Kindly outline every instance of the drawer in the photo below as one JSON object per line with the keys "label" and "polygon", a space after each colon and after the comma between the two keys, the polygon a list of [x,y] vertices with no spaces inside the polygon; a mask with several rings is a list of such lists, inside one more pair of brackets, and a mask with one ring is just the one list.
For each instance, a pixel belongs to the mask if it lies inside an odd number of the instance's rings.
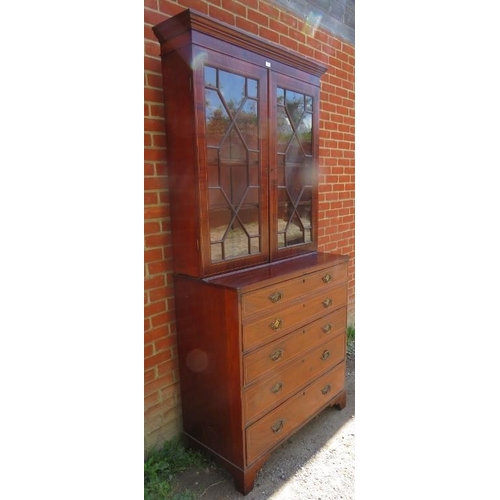
{"label": "drawer", "polygon": [[246,429],[246,450],[247,466],[253,462],[263,454],[288,436],[330,401],[344,388],[345,374],[345,363],[341,363],[331,371],[321,377],[280,406]]}
{"label": "drawer", "polygon": [[345,330],[346,326],[346,308],[344,307],[291,333],[246,355],[243,360],[244,374],[244,382],[246,386],[260,376],[272,370],[278,369],[309,348],[336,335],[341,331]]}
{"label": "drawer", "polygon": [[261,414],[282,402],[302,387],[309,383],[320,374],[330,369],[345,358],[345,346],[346,340],[345,333],[341,333],[297,358],[295,362],[289,363],[279,371],[269,373],[265,378],[244,392],[243,397],[246,421],[247,423],[255,419]]}
{"label": "drawer", "polygon": [[304,295],[319,291],[327,286],[336,285],[347,281],[347,263],[343,263],[323,270],[308,274],[304,274],[303,276],[282,282],[276,285],[260,289],[242,296],[242,313],[244,316],[256,313],[261,313],[265,310],[274,308],[283,304],[287,304]]}
{"label": "drawer", "polygon": [[251,321],[243,322],[243,350],[246,351],[276,339],[308,323],[325,315],[329,312],[347,304],[347,285],[343,285],[329,289],[321,294],[305,298],[301,301],[285,309],[281,308],[271,312],[269,311],[261,318]]}

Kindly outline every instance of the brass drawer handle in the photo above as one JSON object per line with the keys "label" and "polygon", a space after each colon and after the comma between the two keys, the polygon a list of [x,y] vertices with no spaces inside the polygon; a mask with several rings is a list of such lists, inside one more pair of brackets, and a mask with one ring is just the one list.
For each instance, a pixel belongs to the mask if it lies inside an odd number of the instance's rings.
{"label": "brass drawer handle", "polygon": [[270,324],[271,329],[276,330],[280,328],[283,324],[283,320],[281,318],[277,318],[275,321]]}
{"label": "brass drawer handle", "polygon": [[279,291],[276,291],[268,297],[269,299],[272,303],[276,303],[277,302],[283,298],[283,293]]}
{"label": "brass drawer handle", "polygon": [[284,384],[282,383],[284,382],[279,382],[275,384],[270,390],[275,394],[282,390]]}
{"label": "brass drawer handle", "polygon": [[284,426],[284,422],[283,419],[279,419],[273,426],[271,426],[272,431],[275,433],[279,432],[283,427]]}
{"label": "brass drawer handle", "polygon": [[284,350],[282,349],[276,349],[270,356],[270,357],[272,361],[276,361],[282,357],[284,353]]}
{"label": "brass drawer handle", "polygon": [[333,301],[329,296],[328,298],[323,301],[322,303],[325,308],[326,308],[332,305]]}
{"label": "brass drawer handle", "polygon": [[332,325],[329,323],[325,325],[322,329],[324,333],[328,333],[332,329]]}
{"label": "brass drawer handle", "polygon": [[323,282],[326,283],[330,282],[332,278],[333,277],[329,274],[326,274],[322,279]]}
{"label": "brass drawer handle", "polygon": [[324,360],[328,359],[330,355],[330,351],[326,350],[322,353],[321,359]]}
{"label": "brass drawer handle", "polygon": [[331,386],[332,385],[328,384],[320,391],[325,395],[331,391]]}

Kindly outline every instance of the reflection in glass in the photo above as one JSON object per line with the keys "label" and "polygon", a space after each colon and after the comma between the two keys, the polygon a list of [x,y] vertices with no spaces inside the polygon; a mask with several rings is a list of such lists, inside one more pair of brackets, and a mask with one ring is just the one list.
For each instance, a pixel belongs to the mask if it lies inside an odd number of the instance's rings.
{"label": "reflection in glass", "polygon": [[312,206],[312,167],[313,143],[312,145],[313,97],[281,88],[277,88],[277,154],[278,222],[277,227],[278,249],[311,242],[312,222],[311,218]]}
{"label": "reflection in glass", "polygon": [[260,196],[260,153],[258,103],[259,81],[226,71],[205,66],[205,115],[207,146],[207,163],[209,198],[209,221],[211,248],[211,262],[216,262],[261,253],[261,249],[259,200]]}

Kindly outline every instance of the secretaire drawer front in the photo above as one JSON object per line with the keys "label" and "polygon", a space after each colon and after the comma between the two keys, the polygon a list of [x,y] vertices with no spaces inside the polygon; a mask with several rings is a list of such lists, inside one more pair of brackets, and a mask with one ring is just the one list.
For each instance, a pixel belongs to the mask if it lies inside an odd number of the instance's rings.
{"label": "secretaire drawer front", "polygon": [[293,397],[246,429],[246,448],[247,464],[250,464],[300,426],[306,420],[312,416],[343,389],[345,376],[345,364],[341,363],[332,370],[301,391]]}
{"label": "secretaire drawer front", "polygon": [[243,349],[246,351],[254,347],[264,344],[296,329],[334,310],[347,304],[347,287],[343,285],[328,290],[321,294],[306,298],[302,301],[286,309],[279,309],[271,313],[268,311],[265,316],[260,319],[243,324]]}
{"label": "secretaire drawer front", "polygon": [[250,315],[256,313],[262,312],[267,309],[289,303],[298,298],[309,293],[315,293],[330,286],[342,283],[347,280],[347,265],[346,263],[308,274],[268,287],[242,295],[242,311],[243,315]]}
{"label": "secretaire drawer front", "polygon": [[323,343],[284,367],[280,371],[272,372],[244,392],[244,401],[246,420],[247,424],[260,415],[283,401],[303,386],[311,382],[315,377],[333,367],[345,358],[345,334],[342,333]]}
{"label": "secretaire drawer front", "polygon": [[345,330],[346,324],[346,306],[311,323],[306,325],[295,331],[277,340],[246,355],[243,360],[244,372],[244,383],[247,385],[260,376],[265,374],[270,371],[277,370],[297,356],[320,342],[324,341],[335,336],[340,332]]}

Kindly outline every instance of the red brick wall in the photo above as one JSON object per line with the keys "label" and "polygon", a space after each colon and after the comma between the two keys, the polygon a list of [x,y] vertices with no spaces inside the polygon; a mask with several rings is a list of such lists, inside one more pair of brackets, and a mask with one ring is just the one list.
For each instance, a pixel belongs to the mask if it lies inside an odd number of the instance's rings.
{"label": "red brick wall", "polygon": [[145,179],[145,224],[144,228],[145,244],[145,346],[144,401],[145,445],[147,449],[159,445],[178,434],[182,430],[176,343],[176,333],[172,278],[172,262],[167,175],[159,48],[151,27],[189,7],[305,55],[327,66],[328,70],[322,78],[320,128],[319,251],[350,255],[349,276],[349,323],[354,321],[354,47],[320,29],[315,31],[302,20],[262,0],[145,0],[145,135],[144,139]]}

